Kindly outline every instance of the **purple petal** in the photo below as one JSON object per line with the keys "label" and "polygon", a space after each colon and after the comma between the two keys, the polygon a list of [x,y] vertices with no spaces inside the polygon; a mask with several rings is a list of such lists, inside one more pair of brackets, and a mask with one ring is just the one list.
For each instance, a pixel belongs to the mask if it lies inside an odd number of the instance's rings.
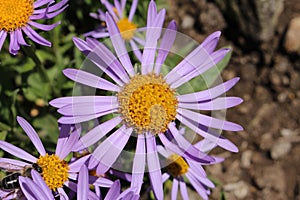
{"label": "purple petal", "polygon": [[3,141],[0,140],[0,148],[5,151],[21,159],[34,163],[36,162],[37,158],[34,157],[28,153],[21,149],[7,142]]}
{"label": "purple petal", "polygon": [[94,185],[96,186],[110,188],[113,183],[112,181],[106,178],[102,178],[102,177],[99,178],[94,176],[90,176],[89,179],[89,183]]}
{"label": "purple petal", "polygon": [[26,133],[27,135],[30,139],[40,154],[41,155],[43,156],[46,155],[46,152],[44,147],[38,135],[31,125],[23,118],[18,116],[17,119],[17,120],[19,124]]}
{"label": "purple petal", "polygon": [[[103,3],[107,9],[109,13],[114,19],[114,20],[118,20],[119,18],[114,11],[114,7],[107,1],[103,2]],[[121,15],[120,17],[122,17]],[[107,20],[106,21],[107,23]]]}
{"label": "purple petal", "polygon": [[240,125],[227,121],[222,120],[218,119],[212,117],[188,110],[179,108],[177,110],[178,114],[179,113],[183,116],[197,123],[205,126],[208,127],[224,130],[233,131],[242,131],[243,129]]}
{"label": "purple petal", "polygon": [[203,162],[206,163],[214,161],[214,159],[206,154],[200,151],[195,147],[180,134],[175,126],[175,123],[170,123],[168,127],[173,136],[176,141],[176,142],[181,149],[183,149],[184,152],[186,152],[197,159],[197,158],[202,159],[203,159]]}
{"label": "purple petal", "polygon": [[223,94],[228,91],[238,82],[240,78],[236,77],[219,85],[209,89],[194,93],[182,95],[177,96],[178,101],[181,102],[194,102],[205,101],[213,99]]}
{"label": "purple petal", "polygon": [[188,55],[165,77],[166,81],[170,84],[177,80],[182,76],[189,72],[193,69],[200,64],[201,64],[209,58],[211,53],[214,48],[213,49],[210,47],[215,47],[216,43],[219,39],[220,35],[220,32],[216,32],[212,34],[200,45],[195,49]]}
{"label": "purple petal", "polygon": [[71,125],[68,125],[62,124],[60,125],[59,126],[59,130],[60,128],[59,132],[60,131],[57,143],[55,153],[56,155],[60,155],[63,149],[64,145],[68,139],[69,136],[71,132]]}
{"label": "purple petal", "polygon": [[129,42],[131,46],[131,48],[135,55],[138,60],[141,61],[142,59],[142,54],[140,49],[133,40],[130,40]]}
{"label": "purple petal", "polygon": [[27,36],[32,40],[37,43],[45,46],[51,47],[51,43],[42,37],[29,26],[24,26],[22,29]]}
{"label": "purple petal", "polygon": [[33,5],[35,9],[36,8],[37,8],[46,4],[50,3],[50,2],[54,0],[38,0],[36,1],[35,1]]}
{"label": "purple petal", "polygon": [[39,188],[38,188],[34,185],[33,184],[29,185],[30,184],[28,183],[33,181],[29,178],[20,176],[19,179],[20,187],[22,191],[22,192],[25,196],[27,199],[34,200],[38,200],[35,197],[34,193],[31,189],[35,190],[39,190]]}
{"label": "purple petal", "polygon": [[147,17],[147,27],[153,26],[152,25],[154,22],[156,18],[157,14],[157,10],[155,2],[152,0],[151,0],[150,4],[149,2]]}
{"label": "purple petal", "polygon": [[52,199],[53,199],[53,195],[50,189],[47,185],[44,180],[39,173],[34,170],[32,170],[31,173],[33,180],[39,187],[39,190],[43,191],[43,192],[45,196],[45,198]]}
{"label": "purple petal", "polygon": [[[171,84],[172,89],[173,88],[177,88],[183,84],[187,82],[193,78],[196,77],[201,74],[215,66],[219,62],[230,52],[230,49],[226,48],[213,52],[212,54],[208,55],[208,58],[204,59],[205,58],[194,57],[189,60],[188,59],[189,64],[184,66],[185,67],[181,69],[185,70],[180,72],[176,71],[181,75],[178,80]],[[204,62],[201,60],[203,58]]]}
{"label": "purple petal", "polygon": [[3,30],[1,30],[0,33],[0,52],[2,48],[2,47],[7,36],[7,32]]}
{"label": "purple petal", "polygon": [[70,116],[72,117],[67,116],[61,117],[58,121],[59,123],[64,124],[75,124],[80,123],[86,121],[88,121],[92,119],[96,119],[102,116],[104,116],[108,114],[113,113],[118,111],[118,109],[114,109],[116,110],[106,111],[108,112],[102,112],[97,114],[82,116]]}
{"label": "purple petal", "polygon": [[146,136],[147,156],[147,160],[150,178],[152,187],[156,198],[159,199],[163,199],[164,194],[163,191],[163,185],[162,178],[161,169],[157,152],[155,137],[151,135],[147,135],[149,136]]}
{"label": "purple petal", "polygon": [[66,69],[62,71],[67,77],[74,81],[88,86],[105,90],[119,92],[120,90],[120,88],[112,83],[104,79],[92,74],[81,70],[71,69]]}
{"label": "purple petal", "polygon": [[237,97],[219,97],[219,98],[211,100],[212,101],[200,103],[202,102],[196,103],[180,103],[179,102],[178,107],[187,109],[198,110],[220,110],[233,107],[243,102],[243,101],[241,98]]}
{"label": "purple petal", "polygon": [[103,174],[113,165],[117,158],[120,154],[129,139],[130,136],[133,130],[132,128],[128,128],[128,129],[123,125],[122,127],[117,130],[119,131],[117,131],[107,138],[104,142],[100,144],[93,154],[99,161],[100,162],[97,168],[97,173],[99,174]]}
{"label": "purple petal", "polygon": [[123,18],[123,14],[119,0],[114,0],[114,5],[117,10],[117,13],[118,17]]}
{"label": "purple petal", "polygon": [[71,151],[74,145],[77,143],[80,136],[80,133],[74,132],[69,136],[69,137],[67,141],[65,142],[64,147],[60,153],[60,154],[57,155],[59,158],[63,160]]}
{"label": "purple petal", "polygon": [[176,118],[185,125],[203,137],[221,147],[229,151],[234,152],[238,152],[238,148],[231,142],[218,134],[207,132],[204,131],[199,128],[195,125],[189,121],[184,117],[180,115],[177,115]]}
{"label": "purple petal", "polygon": [[169,24],[162,38],[161,42],[160,47],[159,47],[154,70],[155,72],[155,73],[159,74],[161,69],[161,67],[165,60],[170,50],[173,45],[174,41],[176,37],[176,32],[177,28],[176,23],[173,19]]}
{"label": "purple petal", "polygon": [[88,103],[95,102],[93,103],[103,104],[101,103],[105,104],[118,101],[116,96],[72,96],[70,97],[63,97],[55,99],[49,102],[50,105],[57,108],[60,108],[69,104],[80,103],[78,102],[84,103],[82,102]]}
{"label": "purple petal", "polygon": [[83,165],[80,170],[79,172],[78,183],[77,188],[78,186],[77,195],[77,199],[83,200],[87,200],[88,198],[89,185],[88,180],[88,170],[86,166],[87,165]]}
{"label": "purple petal", "polygon": [[188,173],[187,174],[191,175],[196,181],[201,183],[202,184],[208,186],[206,187],[214,188],[215,186],[212,181],[211,181],[206,177],[199,176],[196,171],[195,171],[191,168],[190,168]]}
{"label": "purple petal", "polygon": [[139,134],[137,139],[137,143],[136,150],[133,163],[132,174],[132,179],[130,188],[137,194],[139,194],[143,183],[143,180],[145,168],[145,136],[141,134]]}
{"label": "purple petal", "polygon": [[120,192],[121,184],[120,186],[120,181],[118,180],[116,180],[112,185],[106,196],[104,200],[110,200],[117,199],[118,195],[119,197]]}
{"label": "purple petal", "polygon": [[75,161],[70,164],[69,165],[69,173],[75,173],[79,172],[82,166],[83,165],[85,164],[88,159],[89,159],[91,155],[88,155],[84,156]]}
{"label": "purple petal", "polygon": [[58,112],[63,115],[72,116],[87,115],[99,113],[113,110],[119,107],[118,102],[114,102],[106,104],[95,104],[94,102],[88,103],[90,102],[84,102],[82,103],[70,104],[58,109]]}
{"label": "purple petal", "polygon": [[196,180],[194,179],[196,178],[188,173],[185,174],[186,176],[189,180],[197,192],[204,200],[208,200],[208,195],[207,197],[206,191],[200,183]]}
{"label": "purple petal", "polygon": [[73,151],[77,151],[82,149],[82,147],[84,147],[86,148],[96,143],[97,142],[105,135],[120,123],[121,123],[122,119],[121,117],[116,117],[114,118],[109,120],[99,125],[91,130],[80,139],[77,144],[74,145],[73,150]]}
{"label": "purple petal", "polygon": [[164,20],[165,14],[165,10],[163,9],[158,13],[157,17],[151,27],[148,26],[146,34],[146,42],[143,53],[142,62],[142,74],[146,74],[152,72],[153,68],[154,61],[156,53],[157,43],[158,40],[161,34],[162,28],[162,23]]}
{"label": "purple petal", "polygon": [[115,50],[118,57],[124,67],[129,75],[132,77],[135,75],[134,69],[131,62],[125,46],[125,42],[122,37],[119,31],[118,27],[115,22],[109,14],[107,12],[106,17],[107,27],[110,34],[110,37]]}
{"label": "purple petal", "polygon": [[187,190],[186,184],[187,183],[183,182],[183,180],[180,180],[180,189],[181,195],[183,200],[189,200],[189,198]]}
{"label": "purple petal", "polygon": [[20,29],[16,29],[15,31],[17,39],[17,40],[20,45],[29,46],[24,39],[22,32],[22,30]]}
{"label": "purple petal", "polygon": [[60,196],[60,199],[65,200],[69,200],[68,196],[64,190],[63,188],[57,188],[57,190]]}
{"label": "purple petal", "polygon": [[49,31],[56,27],[56,26],[60,24],[60,22],[54,23],[56,24],[49,25],[41,24],[33,21],[29,21],[28,24],[30,24],[30,25],[42,30],[47,31]]}
{"label": "purple petal", "polygon": [[9,52],[14,55],[16,55],[20,48],[20,45],[18,43],[16,33],[15,31],[14,31],[10,33],[10,39]]}
{"label": "purple petal", "polygon": [[171,200],[176,200],[177,198],[179,184],[178,180],[175,178],[174,177],[172,185]]}
{"label": "purple petal", "polygon": [[128,19],[131,21],[132,21],[134,15],[137,7],[138,1],[139,0],[133,0],[132,3],[129,15]]}
{"label": "purple petal", "polygon": [[22,161],[6,158],[0,158],[0,169],[8,169],[16,171],[21,170],[24,166],[29,165],[31,164]]}

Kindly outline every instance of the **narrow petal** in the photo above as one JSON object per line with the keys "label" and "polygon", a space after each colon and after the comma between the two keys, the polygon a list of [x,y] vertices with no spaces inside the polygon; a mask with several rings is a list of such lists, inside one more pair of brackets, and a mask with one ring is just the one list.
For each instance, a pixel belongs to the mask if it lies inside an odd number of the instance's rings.
{"label": "narrow petal", "polygon": [[32,185],[29,185],[28,182],[32,181],[32,180],[26,177],[24,177],[20,176],[19,179],[20,187],[22,191],[22,192],[25,196],[27,199],[34,200],[39,200],[34,197],[34,194],[31,189],[36,190],[40,189],[38,187],[37,189],[34,185],[32,189]]}
{"label": "narrow petal", "polygon": [[[230,51],[231,50],[227,48],[223,48],[210,54],[207,58],[194,57],[189,60],[187,60],[188,64],[184,66],[183,65],[182,71],[178,72],[177,70],[178,74],[181,74],[175,82],[171,84],[172,89],[173,88],[177,88],[183,84],[187,82],[193,78],[196,77],[210,69],[216,66],[216,64],[220,62]],[[203,60],[205,61],[203,63],[202,59]]]}
{"label": "narrow petal", "polygon": [[20,45],[29,46],[24,39],[22,32],[22,30],[20,29],[16,29],[15,31],[17,39],[17,40]]}
{"label": "narrow petal", "polygon": [[2,48],[2,47],[7,36],[7,32],[3,30],[1,30],[0,33],[0,52]]}
{"label": "narrow petal", "polygon": [[155,66],[154,71],[158,74],[160,73],[161,67],[165,60],[170,50],[173,45],[174,41],[176,37],[176,33],[177,28],[176,23],[173,19],[169,24],[162,38],[160,46],[158,50]]}
{"label": "narrow petal", "polygon": [[94,185],[97,186],[101,187],[110,188],[112,186],[113,182],[110,180],[109,179],[100,177],[100,178],[94,176],[90,176],[89,179],[89,183]]}
{"label": "narrow petal", "polygon": [[23,150],[7,142],[3,141],[0,140],[0,147],[2,150],[7,152],[21,159],[34,163],[36,162],[37,158],[36,158]]}
{"label": "narrow petal", "polygon": [[35,1],[33,5],[35,9],[36,8],[37,8],[46,4],[50,3],[50,2],[54,0],[38,0],[36,1]]}
{"label": "narrow petal", "polygon": [[9,51],[11,54],[16,55],[18,52],[20,48],[20,45],[18,43],[16,33],[17,32],[14,31],[10,32],[10,40]]}
{"label": "narrow petal", "polygon": [[111,16],[107,13],[106,15],[106,19],[108,30],[109,31],[111,40],[117,55],[123,66],[126,70],[128,74],[132,77],[135,75],[134,69],[131,62],[125,46],[124,40],[123,39],[115,22]]}
{"label": "narrow petal", "polygon": [[143,134],[139,134],[137,139],[137,143],[136,150],[133,162],[132,175],[132,179],[130,188],[134,191],[135,194],[140,194],[140,192],[143,182],[145,167],[145,161],[146,163],[145,157],[146,153],[145,152],[145,137]]}
{"label": "narrow petal", "polygon": [[67,141],[65,142],[64,147],[60,153],[61,154],[57,155],[59,158],[63,160],[71,151],[74,145],[77,143],[80,136],[80,133],[74,132],[69,136],[69,137]]}
{"label": "narrow petal", "polygon": [[175,178],[174,177],[172,185],[171,200],[176,200],[177,198],[178,191],[179,185],[179,183],[177,179]]}
{"label": "narrow petal", "polygon": [[70,97],[63,97],[55,99],[49,102],[50,105],[57,108],[60,108],[69,104],[79,103],[92,103],[105,104],[115,102],[117,101],[117,97],[115,96],[72,96]]}
{"label": "narrow petal", "polygon": [[34,21],[29,21],[28,24],[30,24],[30,25],[42,30],[47,31],[49,31],[56,27],[56,26],[60,24],[60,22],[54,23],[56,24],[47,25],[38,23]]}
{"label": "narrow petal", "polygon": [[121,187],[120,182],[119,180],[116,180],[111,187],[106,196],[104,200],[110,200],[117,199],[118,195],[119,197]]}
{"label": "narrow petal", "polygon": [[214,99],[208,102],[198,103],[180,103],[179,102],[178,107],[187,109],[198,110],[220,110],[230,108],[235,106],[238,105],[244,101],[241,98],[237,97],[220,97],[216,99]]}
{"label": "narrow petal", "polygon": [[[112,135],[116,135],[111,138],[109,136],[104,142],[100,144],[98,148],[94,151],[93,155],[96,155],[96,158],[99,159],[99,164],[97,168],[97,173],[99,174],[103,174],[109,170],[109,169],[114,163],[127,143],[131,134],[133,130],[134,129],[130,128],[123,130],[120,127],[121,131]],[[109,152],[104,153],[100,158],[100,156],[103,152],[103,150],[107,150],[109,149]],[[107,145],[105,144],[108,143],[109,147],[110,148],[103,148]],[[102,152],[99,153],[99,151],[102,151]]]}
{"label": "narrow petal", "polygon": [[179,115],[177,115],[176,118],[185,125],[203,137],[215,144],[229,151],[234,152],[238,152],[238,148],[231,142],[223,137],[219,134],[214,133],[210,131],[210,132],[203,131],[184,117]]}
{"label": "narrow petal", "polygon": [[197,123],[205,126],[208,127],[224,130],[231,131],[241,131],[244,129],[239,125],[228,121],[217,119],[212,117],[188,110],[179,108],[178,107],[177,112],[189,119]]}
{"label": "narrow petal", "polygon": [[176,127],[175,128],[175,123],[170,123],[168,127],[173,136],[176,141],[176,142],[181,149],[189,154],[193,157],[197,158],[202,159],[202,162],[207,163],[214,161],[214,159],[206,154],[206,153],[201,152],[200,150],[195,147],[180,134],[179,133]]}
{"label": "narrow petal", "polygon": [[24,32],[30,39],[39,44],[42,45],[46,46],[51,47],[51,43],[42,37],[29,26],[24,26],[22,29]]}
{"label": "narrow petal", "polygon": [[208,195],[207,197],[206,191],[202,185],[196,180],[194,176],[189,174],[189,173],[184,174],[186,175],[186,176],[189,180],[197,192],[204,200],[208,200]]}
{"label": "narrow petal", "polygon": [[104,79],[92,74],[81,70],[71,69],[66,69],[62,71],[67,77],[74,81],[88,86],[105,90],[119,92],[120,90],[120,88],[112,83]]}
{"label": "narrow petal", "polygon": [[23,118],[18,116],[17,119],[17,120],[19,124],[26,133],[27,135],[30,139],[40,154],[41,155],[43,156],[46,155],[46,152],[44,147],[38,135],[31,125]]}
{"label": "narrow petal", "polygon": [[[114,19],[114,20],[118,20],[119,18],[114,11],[114,7],[107,1],[103,2],[103,3],[107,9],[109,13]],[[122,17],[121,15],[120,17]]]}
{"label": "narrow petal", "polygon": [[47,185],[44,180],[39,173],[34,170],[32,170],[31,173],[33,180],[39,187],[40,190],[43,191],[44,194],[47,199],[53,199],[53,195],[50,189]]}
{"label": "narrow petal", "polygon": [[147,137],[146,135],[147,153],[147,160],[149,172],[152,187],[156,198],[159,199],[163,199],[164,194],[163,191],[163,185],[162,178],[161,169],[157,152],[155,137],[151,135],[148,135]]}
{"label": "narrow petal", "polygon": [[59,126],[59,132],[60,130],[59,136],[58,138],[56,147],[55,152],[56,155],[60,155],[63,150],[64,146],[64,145],[68,139],[69,136],[71,132],[71,125],[62,124],[60,125]]}
{"label": "narrow petal", "polygon": [[180,180],[179,184],[180,182],[180,189],[181,195],[183,200],[189,200],[188,192],[187,191],[187,187],[185,182],[182,181],[184,180]]}
{"label": "narrow petal", "polygon": [[142,59],[142,54],[140,49],[133,40],[130,40],[129,42],[131,46],[131,48],[135,55],[138,60],[141,61]]}
{"label": "narrow petal", "polygon": [[78,143],[74,145],[73,150],[74,151],[76,151],[81,150],[82,146],[86,148],[96,143],[97,142],[110,131],[120,123],[121,123],[122,119],[121,117],[116,117],[114,118],[109,120],[99,125],[91,130],[83,136],[81,138],[78,142]]}
{"label": "narrow petal", "polygon": [[220,32],[216,32],[207,37],[205,41],[190,53],[173,69],[172,69],[170,73],[169,72],[165,78],[166,80],[170,85],[172,83],[185,74],[190,71],[197,66],[202,63],[210,57],[209,55],[211,54],[213,50],[211,47],[215,47],[216,44],[219,39],[220,35]]}
{"label": "narrow petal", "polygon": [[92,155],[88,155],[84,156],[75,161],[70,164],[69,165],[69,173],[75,173],[79,172],[81,168],[87,161],[90,157]]}
{"label": "narrow petal", "polygon": [[205,101],[213,99],[225,93],[231,89],[239,80],[241,78],[236,77],[219,85],[209,89],[194,93],[182,95],[177,96],[178,101],[181,102],[194,102]]}
{"label": "narrow petal", "polygon": [[114,102],[106,104],[96,104],[93,102],[84,102],[82,103],[70,104],[58,109],[57,111],[61,114],[64,115],[71,116],[75,116],[86,115],[95,114],[97,113],[109,111],[115,109],[119,107],[118,102]]}
{"label": "narrow petal", "polygon": [[78,187],[77,195],[77,199],[83,200],[87,200],[88,198],[89,185],[88,178],[88,170],[86,166],[87,165],[83,165],[80,170],[79,172],[78,183],[77,187]]}
{"label": "narrow petal", "polygon": [[111,110],[106,112],[102,112],[97,114],[88,115],[84,116],[67,116],[61,117],[58,121],[59,123],[64,124],[75,124],[87,121],[94,119],[96,119],[102,116],[104,116],[108,114],[114,113],[118,111],[118,109],[114,109],[116,110]]}
{"label": "narrow petal", "polygon": [[128,19],[131,21],[132,21],[134,15],[137,7],[138,1],[139,0],[133,0],[132,3],[129,15]]}
{"label": "narrow petal", "polygon": [[8,169],[12,170],[17,171],[21,170],[24,166],[29,165],[31,164],[22,161],[6,158],[0,158],[0,169]]}
{"label": "narrow petal", "polygon": [[60,196],[60,199],[65,200],[69,200],[69,198],[67,194],[66,193],[63,188],[58,188],[57,190]]}

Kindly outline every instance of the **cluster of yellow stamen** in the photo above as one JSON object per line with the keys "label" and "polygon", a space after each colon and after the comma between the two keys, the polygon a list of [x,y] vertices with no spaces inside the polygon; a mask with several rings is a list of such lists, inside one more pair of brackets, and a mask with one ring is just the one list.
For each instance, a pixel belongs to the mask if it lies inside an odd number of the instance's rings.
{"label": "cluster of yellow stamen", "polygon": [[137,25],[132,22],[128,20],[128,18],[124,17],[126,18],[123,18],[117,22],[117,25],[121,34],[122,38],[126,41],[128,41],[132,39],[137,28]]}
{"label": "cluster of yellow stamen", "polygon": [[69,167],[66,161],[62,160],[56,155],[54,154],[50,155],[46,154],[45,156],[40,156],[38,160],[37,159],[37,164],[42,168],[42,172],[41,174],[44,180],[50,189],[55,190],[58,188],[62,187],[64,183],[68,180],[68,175]]}
{"label": "cluster of yellow stamen", "polygon": [[178,102],[176,98],[175,93],[169,86],[165,81],[161,75],[151,74],[144,75],[136,75],[132,78],[128,84],[123,87],[121,92],[118,93],[118,99],[120,108],[120,112],[126,125],[129,127],[133,127],[137,133],[142,133],[149,132],[155,135],[166,131],[169,123],[175,120],[177,106]]}
{"label": "cluster of yellow stamen", "polygon": [[180,156],[176,154],[173,154],[167,158],[167,162],[168,164],[167,169],[170,174],[174,177],[176,177],[180,176],[184,174],[188,171],[189,166],[184,159]]}
{"label": "cluster of yellow stamen", "polygon": [[29,20],[29,18],[33,13],[34,9],[33,5],[34,1],[32,0],[1,0],[0,3],[0,30],[3,30],[7,32],[13,31],[26,25]]}

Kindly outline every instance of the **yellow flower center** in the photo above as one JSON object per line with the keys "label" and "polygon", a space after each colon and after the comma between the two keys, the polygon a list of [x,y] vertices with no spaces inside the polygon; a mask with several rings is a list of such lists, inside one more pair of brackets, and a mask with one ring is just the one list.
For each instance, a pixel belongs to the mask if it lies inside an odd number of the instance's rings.
{"label": "yellow flower center", "polygon": [[26,25],[29,20],[29,18],[33,13],[34,9],[33,5],[34,1],[32,0],[1,0],[0,3],[0,30],[4,30],[8,32],[13,31]]}
{"label": "yellow flower center", "polygon": [[175,119],[176,114],[176,110],[178,102],[176,98],[175,93],[169,86],[165,81],[161,75],[150,74],[144,75],[140,75],[138,74],[132,78],[128,84],[123,87],[122,91],[118,93],[118,99],[120,107],[120,112],[126,125],[129,127],[133,127],[137,133],[141,134],[142,133],[149,132],[155,135],[166,131],[169,123]]}
{"label": "yellow flower center", "polygon": [[176,154],[173,154],[167,158],[167,163],[170,163],[167,167],[168,172],[174,177],[180,176],[184,174],[188,171],[189,166],[184,159],[180,156]]}
{"label": "yellow flower center", "polygon": [[126,18],[122,18],[121,20],[117,22],[117,25],[121,34],[122,38],[127,41],[131,40],[134,35],[135,32],[137,28],[137,25],[133,23]]}
{"label": "yellow flower center", "polygon": [[64,183],[68,180],[68,175],[69,167],[66,161],[62,160],[56,155],[54,154],[50,155],[46,154],[45,156],[40,156],[38,160],[37,159],[37,164],[42,168],[42,172],[41,174],[44,180],[50,189],[55,190],[58,188],[62,187]]}

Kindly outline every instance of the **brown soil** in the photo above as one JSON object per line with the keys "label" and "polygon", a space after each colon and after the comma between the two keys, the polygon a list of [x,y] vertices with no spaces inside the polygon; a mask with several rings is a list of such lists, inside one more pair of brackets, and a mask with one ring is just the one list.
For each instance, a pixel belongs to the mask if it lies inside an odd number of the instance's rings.
{"label": "brown soil", "polygon": [[244,103],[227,111],[228,120],[241,124],[245,130],[237,133],[225,132],[224,135],[229,138],[238,146],[240,151],[235,154],[216,149],[215,153],[227,158],[224,163],[206,168],[210,176],[221,184],[213,192],[210,199],[220,199],[220,195],[223,190],[227,199],[258,199],[271,200],[300,199],[300,112],[300,61],[299,54],[288,54],[283,46],[284,39],[289,22],[294,17],[300,15],[300,0],[285,0],[283,13],[279,16],[279,22],[274,37],[267,43],[260,42],[248,49],[247,38],[242,36],[234,39],[230,36],[233,27],[213,1],[178,0],[170,2],[169,18],[175,18],[182,32],[201,42],[204,37],[216,30],[222,30],[223,34],[219,47],[230,44],[233,48],[233,54],[229,65],[222,74],[224,81],[236,76],[242,77],[240,81],[227,95],[238,96],[244,98]]}

